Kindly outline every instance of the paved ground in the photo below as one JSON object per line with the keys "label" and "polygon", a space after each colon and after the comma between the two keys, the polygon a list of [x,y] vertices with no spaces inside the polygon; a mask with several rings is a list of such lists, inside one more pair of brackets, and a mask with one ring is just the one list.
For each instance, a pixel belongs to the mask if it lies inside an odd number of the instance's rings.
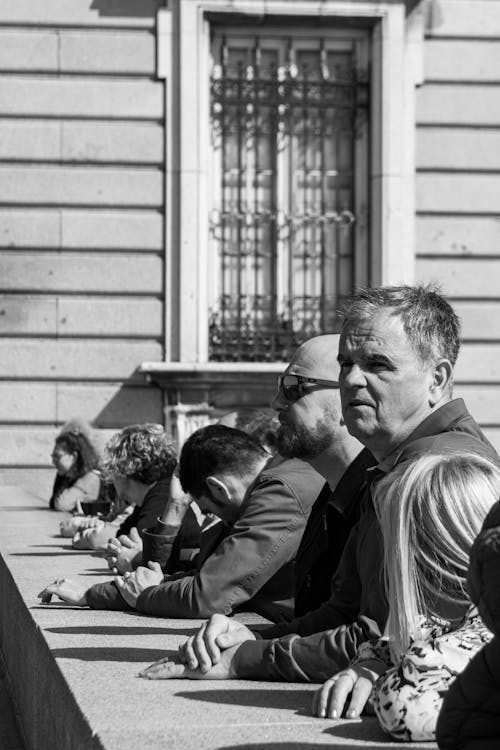
{"label": "paved ground", "polygon": [[[178,646],[202,621],[147,617],[134,612],[93,611],[69,606],[60,602],[42,606],[36,595],[48,582],[65,575],[88,585],[110,578],[102,559],[71,548],[69,541],[57,535],[60,516],[46,509],[46,504],[17,488],[0,488],[0,637],[6,665],[13,685],[29,750],[168,750],[321,750],[322,746],[334,750],[392,750],[408,747],[383,735],[373,716],[354,721],[321,720],[310,715],[314,685],[225,680],[217,682],[180,680],[157,682],[138,679],[138,671],[167,653],[176,653]],[[411,748],[436,748],[435,744],[414,743]]]}
{"label": "paved ground", "polygon": [[22,742],[16,723],[14,708],[10,698],[2,669],[1,660],[0,661],[0,744],[1,750],[24,750],[24,746]]}

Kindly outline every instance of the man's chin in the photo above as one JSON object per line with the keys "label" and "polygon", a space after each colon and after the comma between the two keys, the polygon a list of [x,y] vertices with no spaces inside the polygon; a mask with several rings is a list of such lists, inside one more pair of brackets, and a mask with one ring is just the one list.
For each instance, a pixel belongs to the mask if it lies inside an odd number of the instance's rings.
{"label": "man's chin", "polygon": [[297,457],[296,453],[296,449],[292,446],[286,443],[277,442],[276,447],[278,454],[285,458],[293,458]]}
{"label": "man's chin", "polygon": [[376,431],[375,426],[363,420],[352,419],[350,420],[345,419],[345,424],[349,433],[363,443],[365,439],[370,439]]}
{"label": "man's chin", "polygon": [[285,458],[300,458],[302,453],[303,453],[302,446],[298,444],[296,439],[289,439],[287,436],[281,435],[278,433],[276,445],[277,450],[280,455]]}

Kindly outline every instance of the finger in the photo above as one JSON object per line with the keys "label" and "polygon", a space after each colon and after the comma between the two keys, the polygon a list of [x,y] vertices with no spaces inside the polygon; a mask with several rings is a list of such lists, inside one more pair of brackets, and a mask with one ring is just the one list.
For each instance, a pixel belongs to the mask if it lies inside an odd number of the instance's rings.
{"label": "finger", "polygon": [[52,596],[55,592],[55,587],[53,586],[48,586],[40,592],[37,596],[37,597],[41,599],[42,603],[50,603]]}
{"label": "finger", "polygon": [[189,637],[186,641],[181,647],[183,650],[182,662],[186,664],[192,669],[197,669],[199,666],[198,660],[195,652],[193,646],[194,637]]}
{"label": "finger", "polygon": [[134,542],[126,535],[121,535],[123,536],[118,537],[118,539],[122,546],[129,548],[131,548],[135,546]]}
{"label": "finger", "polygon": [[341,718],[348,697],[353,687],[353,680],[349,675],[343,674],[337,678],[329,692],[326,710],[326,716],[329,718]]}
{"label": "finger", "polygon": [[132,527],[129,533],[129,535],[130,539],[134,542],[140,542],[141,538],[139,533],[136,527]]}
{"label": "finger", "polygon": [[238,637],[237,633],[227,634],[228,624],[228,618],[219,615],[213,615],[210,619],[207,624],[205,637],[204,638],[206,651],[210,657],[212,664],[218,663],[221,656],[221,648],[227,648],[241,642]]}
{"label": "finger", "polygon": [[350,703],[346,714],[347,718],[356,718],[360,716],[370,696],[372,688],[372,683],[367,677],[358,677],[353,688]]}
{"label": "finger", "polygon": [[172,657],[171,656],[167,656],[157,660],[154,662],[148,667],[145,669],[149,669],[154,666],[162,664],[166,664],[168,662],[172,661]]}
{"label": "finger", "polygon": [[187,677],[191,671],[183,664],[177,664],[168,660],[167,662],[158,664],[157,662],[139,673],[139,676],[149,679],[168,679]]}
{"label": "finger", "polygon": [[[213,648],[211,651],[207,650],[207,645],[205,639],[205,634],[207,627],[207,623],[204,623],[193,639],[193,648],[199,668],[202,672],[206,672],[217,662],[213,660]],[[217,661],[220,657],[220,650],[216,647],[218,652]]]}
{"label": "finger", "polygon": [[162,571],[161,567],[159,563],[154,561],[149,561],[148,564],[149,569],[153,571],[158,573],[162,573]]}
{"label": "finger", "polygon": [[333,688],[335,680],[330,679],[319,689],[315,693],[313,697],[313,714],[319,717],[324,718],[326,714],[330,692]]}

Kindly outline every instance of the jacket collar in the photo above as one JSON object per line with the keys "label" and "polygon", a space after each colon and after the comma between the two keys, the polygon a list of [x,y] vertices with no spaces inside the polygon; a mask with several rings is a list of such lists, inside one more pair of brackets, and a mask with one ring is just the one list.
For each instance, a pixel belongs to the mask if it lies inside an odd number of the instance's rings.
{"label": "jacket collar", "polygon": [[397,464],[401,455],[407,446],[419,439],[450,431],[456,423],[465,418],[470,416],[467,410],[463,399],[459,398],[450,401],[446,403],[433,412],[421,422],[413,432],[391,453],[376,466],[371,470],[387,473]]}

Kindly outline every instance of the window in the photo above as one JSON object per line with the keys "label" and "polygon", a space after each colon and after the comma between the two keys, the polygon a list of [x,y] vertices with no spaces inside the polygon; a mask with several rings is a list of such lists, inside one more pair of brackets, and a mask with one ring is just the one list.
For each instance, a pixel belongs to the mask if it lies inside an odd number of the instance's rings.
{"label": "window", "polygon": [[[221,359],[271,366],[270,359],[280,359],[308,333],[336,328],[335,310],[345,294],[359,284],[412,283],[414,276],[414,86],[420,80],[424,14],[417,11],[405,19],[405,3],[392,0],[219,0],[180,0],[159,11],[158,68],[165,81],[166,142],[165,323],[166,362],[216,366]],[[314,86],[351,92],[351,137],[342,126],[327,144],[331,151],[320,151],[312,126],[313,117],[326,131],[335,108],[322,107],[313,94]],[[263,97],[262,89],[274,88],[274,118],[259,100],[218,102],[215,87],[230,89],[230,79],[241,77],[241,87]],[[309,128],[299,123],[300,101],[286,100],[285,91],[299,93],[303,67],[307,64]],[[238,137],[227,129],[231,112],[245,124]],[[342,70],[351,77],[348,85],[342,87],[335,77]],[[239,181],[232,169],[239,159],[243,168]]]}
{"label": "window", "polygon": [[337,30],[316,26],[308,31],[298,25],[283,30],[270,26],[253,34],[246,28],[211,27],[210,130],[212,148],[209,265],[209,359],[213,361],[285,361],[298,344],[313,335],[338,330],[337,309],[356,284],[367,283],[369,266],[368,155],[369,129],[369,36],[367,31]]}

